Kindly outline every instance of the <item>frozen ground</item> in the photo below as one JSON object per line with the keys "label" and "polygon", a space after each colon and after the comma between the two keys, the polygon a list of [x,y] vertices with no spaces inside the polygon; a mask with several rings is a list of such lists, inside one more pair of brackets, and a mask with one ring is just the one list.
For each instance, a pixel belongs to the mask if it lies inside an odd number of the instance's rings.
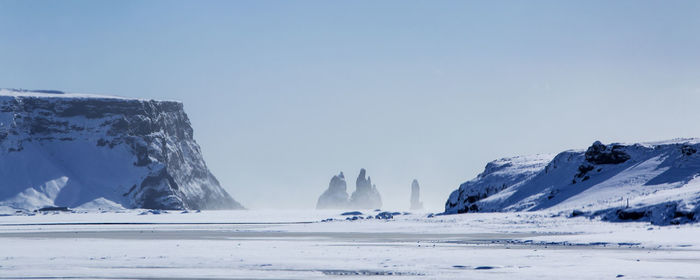
{"label": "frozen ground", "polygon": [[[700,225],[691,224],[664,227],[652,226],[647,223],[610,223],[584,218],[553,217],[546,212],[465,214],[428,218],[422,213],[396,216],[391,220],[366,220],[346,221],[339,211],[212,211],[182,213],[178,211],[158,214],[140,211],[101,213],[65,213],[28,216],[0,216],[0,279],[30,278],[35,279],[73,278],[84,279],[178,278],[183,279],[281,279],[352,278],[443,279],[614,279],[700,279]],[[320,222],[329,217],[337,220]],[[364,217],[377,213],[365,212]]]}

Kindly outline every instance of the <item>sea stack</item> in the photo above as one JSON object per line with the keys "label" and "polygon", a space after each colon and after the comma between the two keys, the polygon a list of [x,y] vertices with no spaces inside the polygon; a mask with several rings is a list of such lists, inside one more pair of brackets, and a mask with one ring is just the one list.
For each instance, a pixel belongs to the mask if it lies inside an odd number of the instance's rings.
{"label": "sea stack", "polygon": [[350,200],[350,207],[358,209],[372,209],[381,208],[382,204],[381,197],[375,185],[373,185],[369,176],[365,179],[366,173],[365,168],[361,169],[356,181],[356,189],[353,193]]}
{"label": "sea stack", "polygon": [[411,185],[411,189],[410,208],[412,210],[418,210],[423,209],[423,204],[420,200],[420,187],[418,181],[414,179]]}
{"label": "sea stack", "polygon": [[366,169],[361,169],[356,182],[356,189],[349,198],[345,178],[343,173],[333,176],[326,191],[320,196],[317,202],[316,209],[376,209],[382,206],[381,197],[375,185],[372,185],[371,178],[366,176]]}
{"label": "sea stack", "polygon": [[333,176],[330,181],[328,189],[319,197],[316,208],[319,209],[343,209],[348,207],[348,199],[347,188],[345,178],[343,172],[340,172],[340,174]]}

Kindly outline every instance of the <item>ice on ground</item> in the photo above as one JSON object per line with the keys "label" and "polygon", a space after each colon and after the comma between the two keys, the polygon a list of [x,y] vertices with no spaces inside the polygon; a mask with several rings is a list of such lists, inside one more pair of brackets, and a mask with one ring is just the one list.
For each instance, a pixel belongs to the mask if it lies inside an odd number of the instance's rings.
{"label": "ice on ground", "polygon": [[120,212],[49,213],[33,215],[0,216],[0,276],[8,278],[172,278],[189,279],[212,278],[239,279],[319,279],[341,276],[348,279],[366,279],[369,275],[385,279],[611,279],[620,275],[633,279],[693,279],[700,275],[700,241],[696,238],[700,233],[700,226],[694,224],[660,227],[642,223],[610,223],[582,217],[572,218],[557,216],[555,212],[499,213],[480,213],[427,217],[428,213],[401,214],[389,220],[366,219],[346,221],[342,211],[216,211],[189,212],[170,211],[155,215],[139,215],[140,211],[124,210]]}

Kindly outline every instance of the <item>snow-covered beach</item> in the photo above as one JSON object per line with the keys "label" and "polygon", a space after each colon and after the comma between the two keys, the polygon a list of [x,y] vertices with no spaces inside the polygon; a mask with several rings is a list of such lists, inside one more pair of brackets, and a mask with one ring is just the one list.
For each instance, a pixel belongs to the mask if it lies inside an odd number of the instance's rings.
{"label": "snow-covered beach", "polygon": [[[428,212],[397,215],[391,220],[371,219],[349,220],[338,211],[284,211],[258,210],[201,212],[126,210],[115,212],[42,213],[33,216],[11,215],[0,216],[0,278],[67,279],[140,279],[148,278],[211,279],[310,279],[343,276],[348,279],[368,277],[410,279],[512,279],[516,277],[527,279],[543,278],[558,279],[610,279],[618,277],[629,279],[698,279],[700,272],[700,225],[653,226],[648,223],[612,223],[582,217],[570,218],[545,212],[509,213],[481,213],[427,217]],[[361,217],[373,216],[375,211],[365,211]]]}

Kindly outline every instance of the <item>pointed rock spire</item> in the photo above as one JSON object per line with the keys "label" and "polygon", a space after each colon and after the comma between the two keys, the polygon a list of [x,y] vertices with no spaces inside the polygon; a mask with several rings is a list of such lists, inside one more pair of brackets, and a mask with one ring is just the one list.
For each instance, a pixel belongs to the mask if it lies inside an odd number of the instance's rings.
{"label": "pointed rock spire", "polygon": [[375,185],[373,185],[369,176],[365,179],[366,174],[366,170],[362,168],[358,177],[356,181],[356,189],[353,193],[350,200],[350,206],[354,208],[361,209],[381,208],[382,204],[381,197]]}
{"label": "pointed rock spire", "polygon": [[418,210],[423,209],[423,204],[420,200],[420,187],[418,181],[414,179],[412,182],[411,187],[410,210]]}

